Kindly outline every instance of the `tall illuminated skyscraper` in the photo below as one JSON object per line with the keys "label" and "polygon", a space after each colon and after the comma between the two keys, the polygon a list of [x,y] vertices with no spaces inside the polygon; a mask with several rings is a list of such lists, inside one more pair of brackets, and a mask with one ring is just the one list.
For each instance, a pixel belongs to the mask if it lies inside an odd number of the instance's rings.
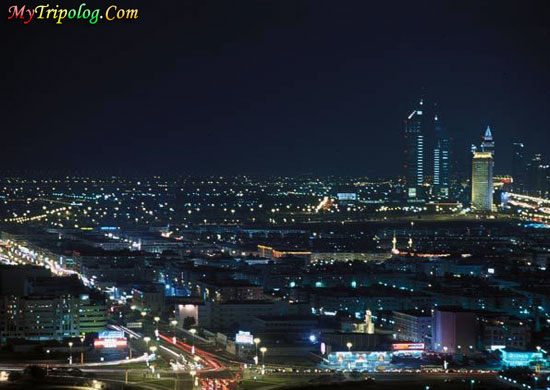
{"label": "tall illuminated skyscraper", "polygon": [[412,111],[405,122],[405,127],[404,138],[405,142],[404,149],[404,162],[407,197],[411,199],[421,198],[423,195],[422,187],[424,183],[424,136],[426,124],[423,100],[420,100],[418,108]]}
{"label": "tall illuminated skyscraper", "polygon": [[435,135],[435,145],[433,151],[433,183],[436,195],[447,197],[449,194],[450,160],[450,140],[447,131],[443,126],[437,115],[434,117]]}
{"label": "tall illuminated skyscraper", "polygon": [[474,152],[472,163],[472,208],[479,211],[491,212],[493,207],[493,171],[494,163],[493,159],[494,149],[494,142],[489,126],[487,129],[483,137],[483,141],[481,147],[482,151],[478,152]]}
{"label": "tall illuminated skyscraper", "polygon": [[472,165],[472,207],[479,211],[484,211],[488,212],[492,211],[493,201],[493,157],[491,152],[475,152],[473,156]]}

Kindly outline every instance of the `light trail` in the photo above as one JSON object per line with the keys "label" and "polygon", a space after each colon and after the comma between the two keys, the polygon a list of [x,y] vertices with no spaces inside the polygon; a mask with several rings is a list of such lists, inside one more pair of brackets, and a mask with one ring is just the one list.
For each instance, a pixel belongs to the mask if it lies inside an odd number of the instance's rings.
{"label": "light trail", "polygon": [[[209,368],[201,371],[212,371],[224,369],[227,367],[220,363],[214,355],[205,351],[195,347],[194,349],[195,355],[201,357],[205,363]],[[159,338],[166,342],[187,353],[188,354],[192,354],[193,347],[189,345],[178,340],[174,343],[172,338],[159,333]]]}

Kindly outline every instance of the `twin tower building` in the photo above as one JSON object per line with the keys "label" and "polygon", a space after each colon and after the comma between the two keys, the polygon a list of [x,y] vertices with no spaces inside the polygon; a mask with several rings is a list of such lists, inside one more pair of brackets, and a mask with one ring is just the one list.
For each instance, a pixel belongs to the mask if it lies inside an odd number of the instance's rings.
{"label": "twin tower building", "polygon": [[[404,153],[405,185],[407,199],[411,201],[421,201],[428,198],[445,200],[450,198],[451,172],[452,167],[451,144],[451,138],[446,128],[439,117],[436,106],[430,107],[420,100],[416,108],[412,111],[404,122]],[[493,207],[493,164],[494,143],[491,131],[487,127],[479,152],[476,148],[472,149],[473,154],[472,167],[472,207],[477,210],[490,212]]]}

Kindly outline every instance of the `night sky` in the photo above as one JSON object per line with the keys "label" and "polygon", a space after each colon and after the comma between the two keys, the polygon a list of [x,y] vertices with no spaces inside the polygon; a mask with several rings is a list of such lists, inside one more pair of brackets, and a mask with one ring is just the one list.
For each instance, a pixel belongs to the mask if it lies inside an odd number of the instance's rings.
{"label": "night sky", "polygon": [[[466,154],[468,144],[477,140],[487,125],[491,125],[497,146],[496,172],[506,172],[510,166],[510,143],[516,139],[525,142],[529,153],[544,152],[550,159],[550,9],[548,1],[372,1],[194,0],[138,2],[112,0],[108,2],[88,1],[88,7],[105,9],[107,4],[139,9],[139,20],[96,23],[66,21],[60,26],[49,20],[24,24],[6,19],[7,43],[2,61],[7,65],[3,126],[0,141],[0,170],[40,169],[137,173],[228,174],[232,173],[394,175],[400,174],[402,122],[421,93],[440,104],[442,120],[456,140],[458,156]],[[59,0],[56,4],[70,8],[81,3],[75,0]]]}

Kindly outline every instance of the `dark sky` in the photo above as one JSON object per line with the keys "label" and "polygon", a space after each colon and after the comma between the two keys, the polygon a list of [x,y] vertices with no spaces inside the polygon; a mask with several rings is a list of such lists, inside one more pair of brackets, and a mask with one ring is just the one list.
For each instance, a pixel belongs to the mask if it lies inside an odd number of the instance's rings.
{"label": "dark sky", "polygon": [[[547,1],[386,1],[224,0],[134,1],[114,0],[106,2],[88,1],[88,7],[105,9],[108,4],[139,9],[138,21],[86,23],[66,20],[61,26],[49,21],[34,21],[27,25],[6,19],[7,45],[5,53],[5,118],[0,141],[0,169],[61,169],[129,172],[331,174],[398,174],[400,165],[402,123],[421,91],[440,104],[442,119],[457,140],[458,155],[491,124],[497,145],[497,170],[508,170],[511,140],[524,140],[530,152],[545,152],[550,159],[550,10]],[[58,0],[60,7],[75,7],[77,0]]]}

